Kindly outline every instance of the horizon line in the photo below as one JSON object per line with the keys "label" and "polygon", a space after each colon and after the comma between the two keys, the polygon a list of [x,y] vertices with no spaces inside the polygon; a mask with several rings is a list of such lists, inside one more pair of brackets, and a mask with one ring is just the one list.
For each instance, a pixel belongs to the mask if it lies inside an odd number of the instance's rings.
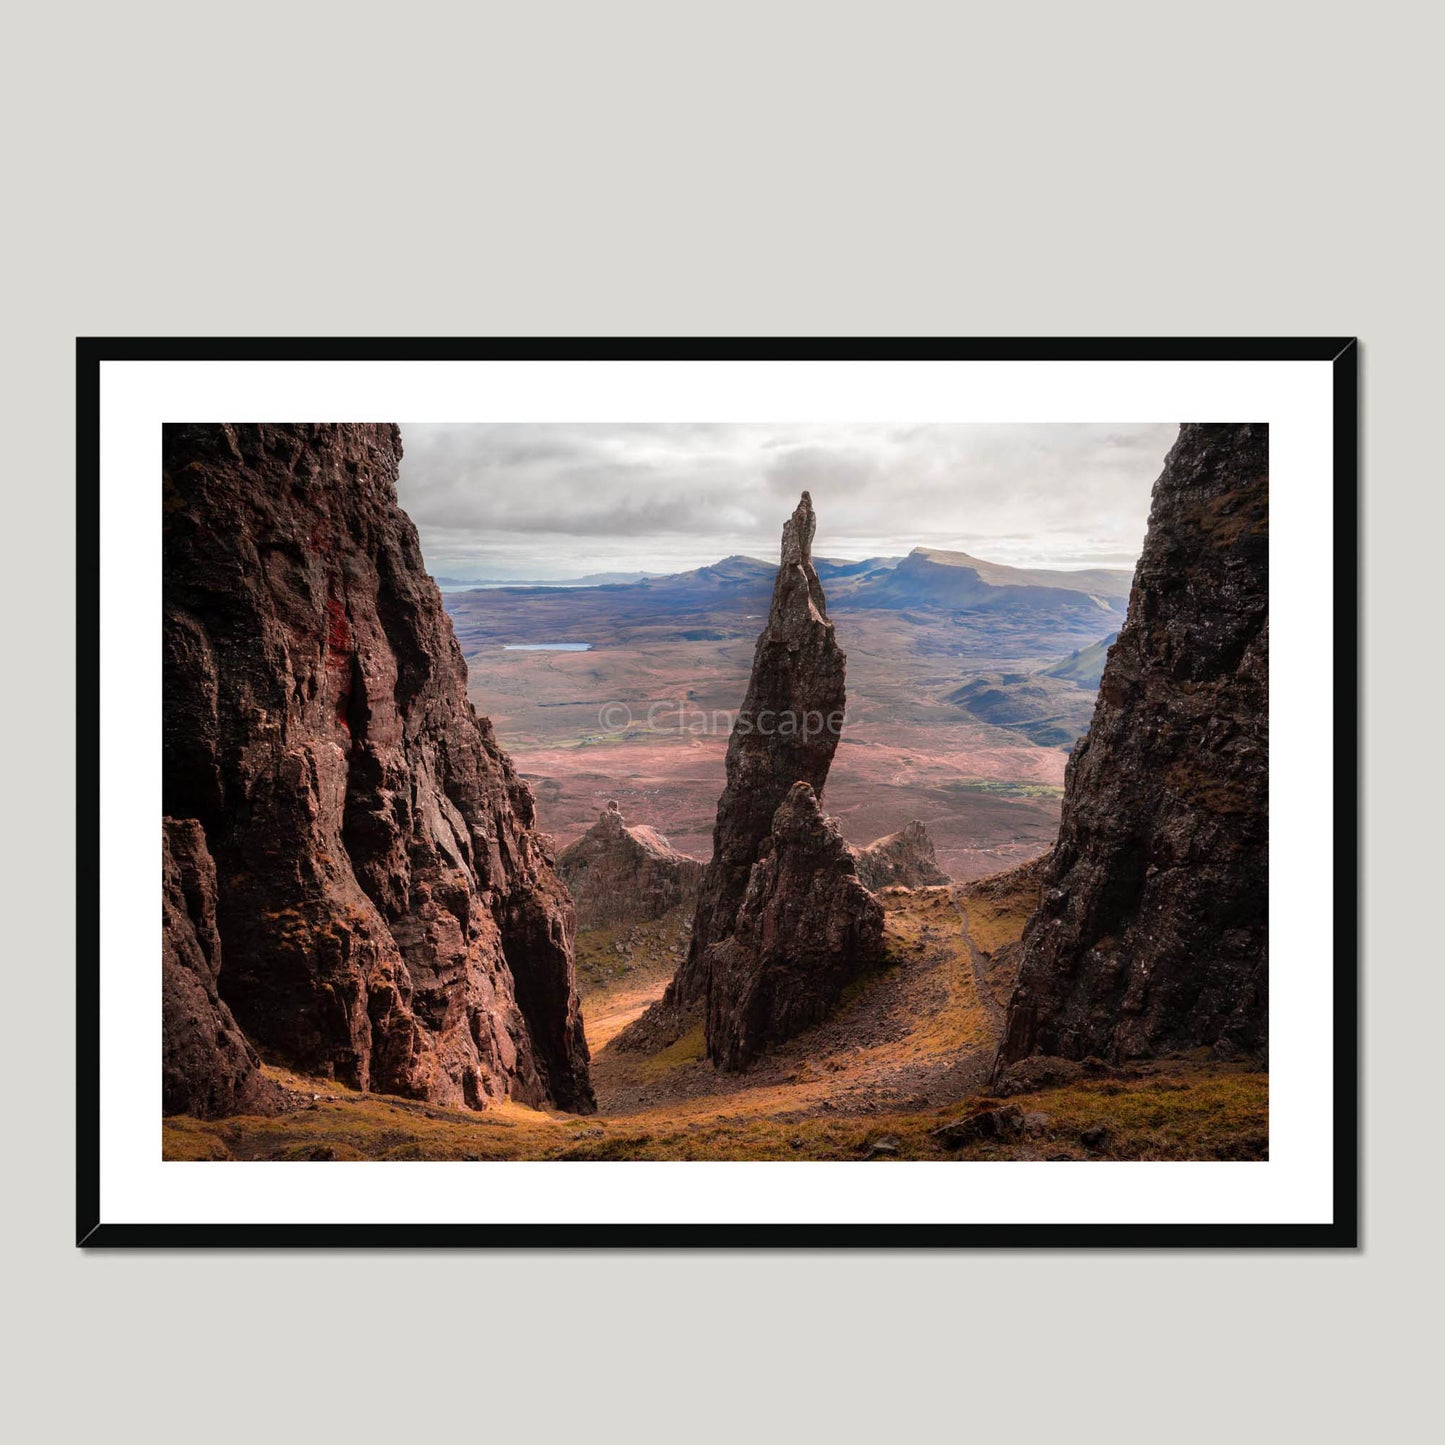
{"label": "horizon line", "polygon": [[[510,577],[492,575],[465,577],[443,565],[435,570],[428,563],[427,570],[432,579],[471,585],[544,586],[581,582],[593,577],[616,576],[638,580],[657,579],[678,576],[731,562],[748,561],[771,569],[779,564],[743,551],[691,566],[600,565],[551,577],[533,575]],[[846,565],[875,559],[898,559],[921,552],[944,552],[968,557],[991,566],[1018,571],[1056,571],[1061,573],[1098,571],[1132,573],[1138,558],[1128,563],[1092,562],[1073,560],[1064,563],[1041,561],[1024,563],[995,561],[957,547],[927,546],[919,543],[903,554],[870,552],[858,557],[817,553],[814,561]],[[466,564],[453,564],[459,568]]]}

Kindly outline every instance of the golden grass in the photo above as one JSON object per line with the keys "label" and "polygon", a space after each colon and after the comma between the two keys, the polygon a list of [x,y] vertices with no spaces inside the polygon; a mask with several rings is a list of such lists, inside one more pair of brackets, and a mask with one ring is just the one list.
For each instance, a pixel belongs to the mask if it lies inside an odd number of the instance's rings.
{"label": "golden grass", "polygon": [[702,1062],[706,1057],[706,1048],[703,1025],[700,1021],[671,1044],[651,1056],[639,1056],[639,1072],[645,1077],[654,1077],[665,1074],[674,1069]]}
{"label": "golden grass", "polygon": [[[885,949],[895,967],[931,957],[936,964],[932,979],[945,990],[943,1000],[918,1009],[907,1040],[914,1054],[952,1054],[993,1045],[988,1014],[980,999],[967,949],[963,917],[951,887],[942,886],[915,892],[903,907],[889,907],[885,913]],[[889,978],[885,973],[867,982],[875,989]],[[866,993],[853,1006],[867,1008]]]}
{"label": "golden grass", "polygon": [[[692,1101],[687,1106],[610,1119],[561,1116],[506,1103],[479,1115],[372,1095],[332,1092],[278,1119],[241,1116],[215,1122],[176,1116],[164,1120],[164,1158],[171,1160],[703,1160],[860,1160],[882,1139],[895,1145],[888,1158],[911,1160],[1035,1160],[1050,1159],[1181,1160],[1264,1159],[1268,1148],[1268,1075],[1234,1067],[1179,1062],[1129,1079],[1094,1081],[1011,1099],[1036,1120],[1030,1136],[1008,1143],[976,1143],[955,1151],[932,1134],[940,1125],[995,1104],[985,1099],[925,1112],[791,1118],[745,1113],[726,1095]],[[1101,1125],[1108,1133],[1092,1147],[1081,1136]]]}
{"label": "golden grass", "polygon": [[976,949],[989,956],[1006,945],[1021,939],[1027,921],[1038,905],[1040,896],[1039,879],[1031,864],[1008,873],[977,881],[962,888],[961,894],[967,917],[967,925]]}
{"label": "golden grass", "polygon": [[970,931],[979,950],[988,955],[1021,937],[1023,928],[1032,911],[1031,907],[1001,907],[988,900],[971,898],[967,905]]}

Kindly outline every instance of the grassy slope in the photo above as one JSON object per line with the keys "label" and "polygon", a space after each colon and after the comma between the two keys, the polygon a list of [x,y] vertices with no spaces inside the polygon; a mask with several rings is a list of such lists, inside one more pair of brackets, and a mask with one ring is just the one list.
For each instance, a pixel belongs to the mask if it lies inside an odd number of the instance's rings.
{"label": "grassy slope", "polygon": [[682,905],[658,919],[637,925],[579,931],[575,952],[578,987],[583,1000],[585,1030],[589,1047],[595,1054],[657,998],[685,956],[691,924],[691,905]]}

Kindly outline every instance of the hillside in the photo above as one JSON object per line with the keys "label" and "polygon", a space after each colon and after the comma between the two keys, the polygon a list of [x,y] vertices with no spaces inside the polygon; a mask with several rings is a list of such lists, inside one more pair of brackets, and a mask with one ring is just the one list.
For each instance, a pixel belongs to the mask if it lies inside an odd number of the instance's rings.
{"label": "hillside", "polygon": [[948,695],[947,699],[980,721],[1018,733],[1042,748],[1072,748],[1080,735],[1087,729],[1094,705],[1094,693],[1077,687],[1074,683],[1042,673],[983,673]]}
{"label": "hillside", "polygon": [[1043,670],[1042,676],[1065,680],[1093,693],[1097,692],[1107,659],[1109,649],[1118,638],[1118,632],[1113,632],[1090,646],[1076,651],[1053,666]]}
{"label": "hillside", "polygon": [[926,607],[973,611],[1025,612],[1092,617],[1122,616],[1127,605],[1131,573],[1111,570],[1064,571],[1016,568],[984,561],[962,553],[918,546],[887,573],[870,576],[850,591],[838,593],[838,604],[859,607]]}

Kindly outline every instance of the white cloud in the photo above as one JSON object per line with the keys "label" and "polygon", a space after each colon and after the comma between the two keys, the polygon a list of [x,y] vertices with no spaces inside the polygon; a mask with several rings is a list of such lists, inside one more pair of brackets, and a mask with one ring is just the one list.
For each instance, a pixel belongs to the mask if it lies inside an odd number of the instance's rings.
{"label": "white cloud", "polygon": [[429,566],[436,574],[487,577],[563,577],[608,570],[676,571],[741,551],[769,559],[799,490],[811,490],[820,521],[814,549],[821,555],[847,557],[902,553],[917,545],[956,548],[1010,564],[1131,566],[1142,544],[1152,485],[1177,428],[1163,425],[652,425],[404,425],[400,499],[418,526]]}

